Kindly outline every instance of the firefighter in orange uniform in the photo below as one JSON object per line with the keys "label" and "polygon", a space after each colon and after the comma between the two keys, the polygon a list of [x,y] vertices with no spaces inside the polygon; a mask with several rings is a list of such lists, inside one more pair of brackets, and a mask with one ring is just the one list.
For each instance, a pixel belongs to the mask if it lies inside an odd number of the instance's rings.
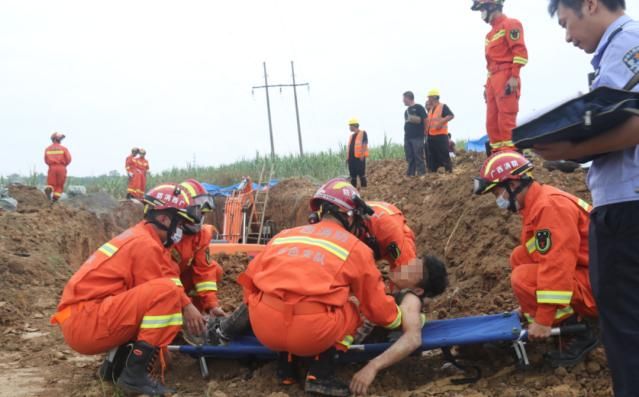
{"label": "firefighter in orange uniform", "polygon": [[200,314],[186,294],[179,279],[175,277],[175,265],[171,260],[168,247],[180,241],[184,223],[193,221],[186,210],[190,203],[189,195],[173,183],[156,187],[145,195],[145,211],[144,220],[103,245],[82,265],[65,286],[56,314],[51,319],[52,324],[58,324],[68,345],[79,353],[90,355],[111,351],[98,373],[104,379],[114,380],[124,391],[137,394],[160,395],[172,392],[149,374],[149,369],[158,355],[164,369],[163,351],[178,333],[184,321],[205,323]]}
{"label": "firefighter in orange uniform", "polygon": [[66,135],[56,132],[51,135],[52,144],[46,148],[44,157],[45,163],[49,166],[47,178],[47,186],[45,187],[45,191],[48,197],[53,201],[59,200],[64,190],[67,175],[67,171],[66,167],[70,164],[72,159],[68,149],[60,144]]}
{"label": "firefighter in orange uniform", "polygon": [[347,162],[352,185],[357,188],[357,180],[359,176],[360,186],[363,188],[367,187],[366,168],[366,160],[369,156],[368,145],[368,139],[366,131],[360,129],[359,121],[354,118],[349,121],[349,128],[351,132],[347,148]]}
{"label": "firefighter in orange uniform", "polygon": [[130,199],[136,196],[137,189],[135,185],[134,175],[136,171],[136,157],[139,153],[139,148],[132,148],[130,155],[126,157],[125,163],[125,167],[127,174],[128,180],[127,193],[126,198]]}
{"label": "firefighter in orange uniform", "polygon": [[[334,396],[349,396],[349,387],[335,378],[333,373],[335,349],[347,349],[361,321],[360,311],[372,322],[390,329],[398,329],[402,324],[402,312],[391,297],[386,295],[380,272],[376,267],[371,250],[349,231],[363,221],[353,199],[359,195],[352,185],[342,180],[332,180],[319,189],[311,203],[312,210],[320,214],[318,223],[286,230],[274,237],[263,252],[252,261],[238,280],[243,287],[253,331],[262,344],[275,351],[306,357],[315,357],[306,378],[305,391]],[[285,380],[292,370],[287,360],[280,358],[280,376]],[[359,302],[359,307],[352,302],[350,296],[355,296]]]}
{"label": "firefighter in orange uniform", "polygon": [[[518,152],[499,152],[488,158],[480,172],[480,177],[475,179],[475,194],[491,192],[496,196],[499,207],[521,215],[523,227],[520,244],[511,255],[512,274],[511,281],[514,292],[520,304],[522,313],[530,323],[528,330],[530,339],[541,339],[549,337],[552,325],[580,323],[586,318],[596,318],[598,314],[592,292],[589,275],[589,247],[588,242],[590,205],[584,201],[553,187],[534,181],[532,174],[533,164]],[[559,351],[550,353],[549,358],[555,365],[574,365],[583,359],[587,353],[597,346],[598,340],[590,330],[577,336]]]}
{"label": "firefighter in orange uniform", "polygon": [[171,249],[172,258],[180,267],[180,278],[185,289],[195,305],[201,312],[213,316],[225,316],[224,311],[220,308],[217,296],[218,284],[224,274],[218,263],[211,258],[209,247],[214,234],[214,227],[210,225],[203,225],[204,215],[214,209],[214,203],[213,199],[202,185],[194,179],[190,179],[180,184],[183,190],[189,193],[191,200],[191,205],[188,209],[190,216],[195,222],[184,224],[184,236],[180,242],[174,245]]}
{"label": "firefighter in orange uniform", "polygon": [[516,124],[516,120],[519,109],[519,101],[521,90],[520,69],[528,63],[528,55],[524,39],[523,25],[518,20],[509,18],[502,13],[504,0],[473,0],[472,11],[481,11],[482,19],[493,27],[486,37],[486,57],[489,76],[485,88],[485,97],[487,105],[487,131],[492,151],[515,150],[512,141],[512,131]]}
{"label": "firefighter in orange uniform", "polygon": [[138,190],[142,195],[146,189],[147,181],[147,177],[149,170],[149,165],[148,161],[145,156],[146,156],[146,150],[140,147],[139,152],[139,156],[136,160],[137,167],[141,175],[139,182]]}

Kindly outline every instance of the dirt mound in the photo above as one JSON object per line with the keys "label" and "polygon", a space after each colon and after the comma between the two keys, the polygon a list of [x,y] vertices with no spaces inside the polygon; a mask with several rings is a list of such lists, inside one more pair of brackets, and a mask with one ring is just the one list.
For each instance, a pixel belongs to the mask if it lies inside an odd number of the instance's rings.
{"label": "dirt mound", "polygon": [[266,217],[274,222],[277,231],[307,223],[309,211],[308,205],[309,199],[315,192],[319,186],[307,178],[293,178],[284,180],[274,187],[272,189],[269,195],[269,200]]}
{"label": "dirt mound", "polygon": [[10,196],[18,201],[18,212],[22,213],[26,213],[40,210],[49,206],[50,202],[45,195],[45,194],[34,187],[16,184],[11,184],[8,189]]}

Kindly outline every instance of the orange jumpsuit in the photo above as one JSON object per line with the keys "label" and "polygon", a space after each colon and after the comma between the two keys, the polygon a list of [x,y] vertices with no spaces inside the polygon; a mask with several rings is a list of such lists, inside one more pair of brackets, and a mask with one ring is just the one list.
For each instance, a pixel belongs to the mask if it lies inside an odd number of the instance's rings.
{"label": "orange jumpsuit", "polygon": [[149,169],[149,165],[147,160],[142,158],[137,158],[133,160],[133,170],[134,168],[133,177],[129,183],[132,188],[129,192],[133,197],[140,199],[144,196],[146,189],[146,174]]}
{"label": "orange jumpsuit", "polygon": [[[348,348],[352,342],[354,333],[361,323],[360,310],[370,322],[382,325],[389,329],[395,329],[401,326],[402,318],[401,312],[391,296],[385,294],[381,275],[376,267],[371,250],[363,243],[336,223],[326,220],[316,224],[285,230],[272,239],[264,251],[254,259],[237,281],[243,286],[253,332],[262,343],[274,351],[287,352],[299,356],[315,356],[335,346],[343,350]],[[353,294],[359,302],[359,307],[350,299]]]}
{"label": "orange jumpsuit", "polygon": [[53,191],[52,198],[54,201],[59,199],[63,193],[67,175],[67,171],[66,167],[71,163],[72,158],[67,148],[58,143],[54,143],[46,148],[44,157],[45,163],[49,166],[47,178],[47,187]]}
{"label": "orange jumpsuit", "polygon": [[382,258],[390,263],[391,270],[395,270],[400,266],[406,265],[412,260],[417,258],[414,232],[408,226],[405,218],[402,212],[395,206],[389,203],[383,202],[366,202],[375,211],[374,215],[370,217],[367,224],[369,231],[377,240]]}
{"label": "orange jumpsuit", "polygon": [[[519,101],[521,90],[520,70],[528,61],[528,55],[524,40],[524,34],[522,24],[517,20],[502,15],[491,22],[492,29],[486,37],[486,56],[489,75],[485,88],[485,94],[487,105],[487,130],[492,150],[494,151],[515,149],[512,142],[512,130],[516,125],[516,120],[519,109]],[[520,85],[516,91],[508,94],[506,90],[507,83],[511,77],[518,78]]]}
{"label": "orange jumpsuit", "polygon": [[137,170],[136,167],[136,159],[135,155],[128,155],[125,161],[125,166],[128,178],[127,193],[133,197],[137,197],[137,190],[135,182],[135,174]]}
{"label": "orange jumpsuit", "polygon": [[51,319],[51,324],[59,324],[67,344],[76,351],[83,354],[99,354],[133,340],[142,341],[157,347],[166,347],[182,328],[182,308],[190,303],[179,280],[174,277],[177,266],[172,262],[169,251],[165,249],[151,225],[140,222],[101,247],[82,265],[65,286],[56,314]]}
{"label": "orange jumpsuit", "polygon": [[184,235],[183,239],[171,248],[171,255],[174,261],[179,264],[180,272],[180,278],[183,284],[185,290],[192,299],[195,306],[201,311],[206,311],[215,308],[219,305],[217,294],[218,286],[217,282],[221,280],[223,273],[222,269],[217,262],[212,259],[209,250],[209,245],[213,237],[214,229],[212,225],[204,225],[199,233],[195,235]]}
{"label": "orange jumpsuit", "polygon": [[560,323],[574,313],[588,317],[597,317],[597,310],[592,293],[589,275],[589,249],[588,242],[590,205],[584,201],[553,187],[535,182],[529,188],[522,213],[523,227],[520,244],[511,255],[512,272],[511,281],[514,292],[526,317],[542,325],[549,326]]}

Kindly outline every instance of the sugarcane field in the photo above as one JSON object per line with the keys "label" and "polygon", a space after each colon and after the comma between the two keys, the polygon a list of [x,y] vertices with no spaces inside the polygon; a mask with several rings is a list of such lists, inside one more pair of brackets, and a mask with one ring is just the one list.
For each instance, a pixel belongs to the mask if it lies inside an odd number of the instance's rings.
{"label": "sugarcane field", "polygon": [[0,3],[0,123],[5,149],[0,177],[0,397],[234,396],[519,397],[639,397],[639,55],[639,0],[469,0],[450,2],[402,0],[392,3],[358,0],[315,4],[285,0],[219,3],[202,0],[113,2],[30,0]]}

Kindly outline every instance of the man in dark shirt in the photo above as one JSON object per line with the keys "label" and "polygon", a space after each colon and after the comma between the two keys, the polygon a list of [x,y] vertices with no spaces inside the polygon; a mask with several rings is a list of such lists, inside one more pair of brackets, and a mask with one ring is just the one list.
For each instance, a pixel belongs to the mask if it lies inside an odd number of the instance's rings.
{"label": "man in dark shirt", "polygon": [[424,107],[415,103],[413,92],[408,91],[403,94],[404,105],[408,107],[404,114],[405,126],[404,125],[405,136],[404,145],[406,158],[408,165],[407,176],[424,175],[426,171],[424,156],[424,142],[426,130],[425,129],[426,121],[428,116]]}
{"label": "man in dark shirt", "polygon": [[436,89],[432,89],[428,95],[428,103],[427,138],[427,143],[429,150],[429,171],[436,172],[439,168],[443,166],[447,172],[452,172],[452,163],[449,153],[449,141],[448,124],[454,117],[454,115],[448,106],[440,102],[440,92]]}

